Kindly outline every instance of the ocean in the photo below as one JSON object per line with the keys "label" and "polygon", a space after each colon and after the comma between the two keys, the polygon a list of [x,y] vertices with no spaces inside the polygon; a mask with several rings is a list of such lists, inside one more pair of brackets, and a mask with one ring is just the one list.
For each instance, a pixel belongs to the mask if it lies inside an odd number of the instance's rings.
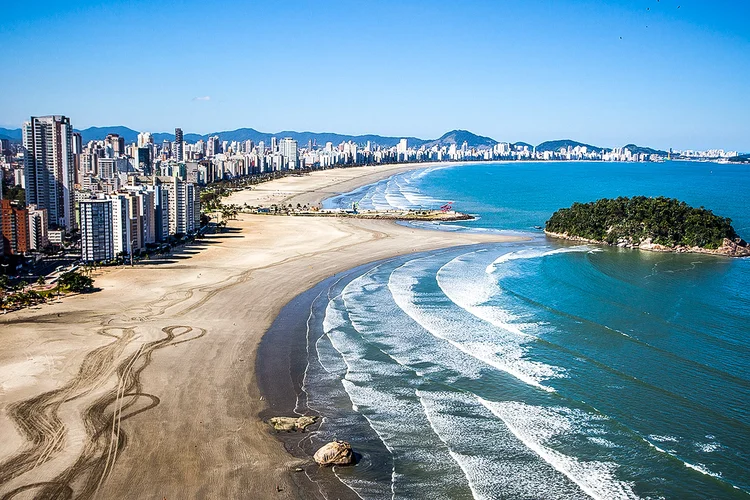
{"label": "ocean", "polygon": [[319,443],[338,437],[349,441],[358,454],[358,465],[333,472],[362,499],[502,499],[750,498],[750,260],[700,255],[676,255],[569,243],[546,238],[538,228],[559,208],[604,197],[640,195],[674,197],[732,218],[738,234],[750,239],[750,167],[677,161],[661,163],[521,162],[438,167],[404,173],[326,201],[325,207],[396,208],[435,208],[451,200],[458,211],[477,215],[474,221],[422,225],[435,230],[513,232],[530,236],[530,242],[471,246],[398,257],[359,268],[330,279],[314,289],[306,324],[306,363],[297,412],[319,412],[325,419],[312,440]]}

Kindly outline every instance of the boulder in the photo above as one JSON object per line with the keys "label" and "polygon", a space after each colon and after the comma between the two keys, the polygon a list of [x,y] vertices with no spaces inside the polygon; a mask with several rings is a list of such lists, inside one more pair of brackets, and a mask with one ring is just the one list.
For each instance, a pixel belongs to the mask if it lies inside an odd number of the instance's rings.
{"label": "boulder", "polygon": [[351,445],[348,442],[337,440],[324,445],[314,455],[315,462],[322,466],[337,465],[351,465],[354,461],[354,457]]}
{"label": "boulder", "polygon": [[300,417],[272,417],[268,422],[278,431],[286,431],[288,432],[297,430],[304,431],[306,427],[312,425],[317,420],[317,416],[304,416]]}

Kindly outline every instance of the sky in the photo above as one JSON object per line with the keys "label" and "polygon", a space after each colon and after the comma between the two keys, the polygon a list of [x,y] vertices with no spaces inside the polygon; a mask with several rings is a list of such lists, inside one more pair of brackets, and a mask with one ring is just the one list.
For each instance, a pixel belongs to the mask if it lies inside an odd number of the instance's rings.
{"label": "sky", "polygon": [[464,129],[502,141],[534,143],[568,138],[608,148],[629,143],[661,148],[750,150],[750,1],[694,0],[518,0],[224,1],[43,1],[5,3],[0,21],[1,72],[0,81],[0,127],[17,128],[32,115],[65,114],[76,127],[124,125],[139,131],[164,132],[180,127],[186,132],[205,133],[251,127],[268,133],[289,130],[435,138],[452,129]]}

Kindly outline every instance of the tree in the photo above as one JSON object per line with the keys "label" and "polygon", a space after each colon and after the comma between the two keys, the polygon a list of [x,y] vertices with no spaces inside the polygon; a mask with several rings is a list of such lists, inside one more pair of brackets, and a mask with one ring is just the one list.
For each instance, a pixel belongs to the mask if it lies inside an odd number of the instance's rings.
{"label": "tree", "polygon": [[58,280],[58,287],[61,289],[72,292],[85,293],[93,291],[93,285],[94,279],[74,271],[62,273]]}
{"label": "tree", "polygon": [[46,280],[44,276],[41,276],[37,279],[36,283],[37,285],[42,286],[46,284]]}

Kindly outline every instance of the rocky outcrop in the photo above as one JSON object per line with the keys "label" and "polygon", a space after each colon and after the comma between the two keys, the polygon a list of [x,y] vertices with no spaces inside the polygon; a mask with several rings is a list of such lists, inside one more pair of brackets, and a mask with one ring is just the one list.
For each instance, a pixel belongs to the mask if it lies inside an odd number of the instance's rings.
{"label": "rocky outcrop", "polygon": [[307,427],[313,424],[317,420],[317,416],[304,416],[300,417],[273,417],[269,419],[269,423],[275,430],[291,432],[296,430],[304,432]]}
{"label": "rocky outcrop", "polygon": [[628,239],[622,239],[613,244],[603,241],[594,240],[570,235],[566,233],[559,233],[544,231],[548,236],[567,240],[621,247],[622,248],[632,248],[650,251],[680,253],[695,253],[716,255],[734,257],[750,257],[750,246],[743,240],[739,238],[732,240],[725,238],[722,245],[716,249],[710,249],[696,246],[692,247],[684,246],[666,246],[654,243],[649,238],[637,243]]}
{"label": "rocky outcrop", "polygon": [[354,456],[351,445],[348,442],[337,440],[324,445],[314,455],[315,462],[322,466],[343,465],[349,465],[354,463]]}

